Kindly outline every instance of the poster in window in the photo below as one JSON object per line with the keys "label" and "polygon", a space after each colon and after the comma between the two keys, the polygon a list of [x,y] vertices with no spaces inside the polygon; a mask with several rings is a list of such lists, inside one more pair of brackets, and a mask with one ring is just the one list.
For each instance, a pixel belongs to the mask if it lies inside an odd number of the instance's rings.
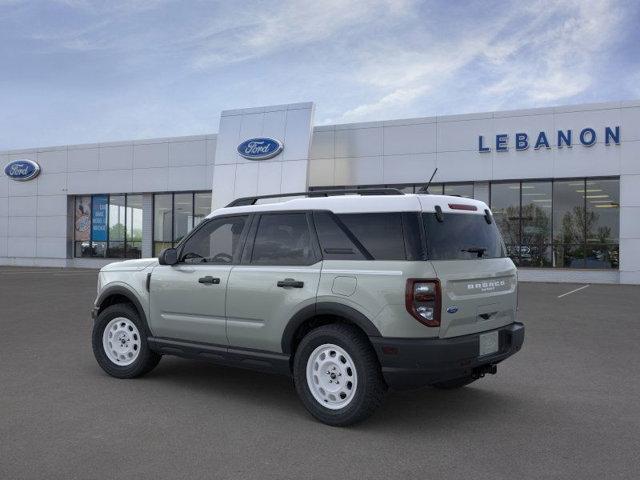
{"label": "poster in window", "polygon": [[91,228],[91,196],[83,196],[81,197],[76,197],[75,216],[75,233],[74,237],[76,241],[89,241]]}
{"label": "poster in window", "polygon": [[102,242],[107,241],[107,223],[108,195],[93,195],[92,210],[92,240],[95,242]]}

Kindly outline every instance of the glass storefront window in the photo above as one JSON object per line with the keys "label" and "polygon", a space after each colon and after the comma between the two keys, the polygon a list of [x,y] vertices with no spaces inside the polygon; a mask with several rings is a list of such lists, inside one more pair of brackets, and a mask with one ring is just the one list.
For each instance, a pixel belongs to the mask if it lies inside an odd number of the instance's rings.
{"label": "glass storefront window", "polygon": [[516,183],[493,183],[491,186],[491,209],[496,222],[499,227],[505,243],[507,251],[507,255],[512,258],[513,262],[519,265],[520,253],[523,248],[520,239],[520,182]]}
{"label": "glass storefront window", "polygon": [[[428,193],[433,194],[439,195],[443,194],[443,185],[438,183],[433,183],[431,184],[430,184],[428,189]],[[426,193],[426,184],[421,184],[423,185],[416,185],[416,193]]]}
{"label": "glass storefront window", "polygon": [[[461,197],[470,198],[474,198],[474,188],[473,184],[467,184],[444,184],[444,195],[456,195]],[[435,194],[435,191],[431,192]]]}
{"label": "glass storefront window", "polygon": [[211,212],[212,196],[210,192],[181,192],[179,193],[170,193],[154,194],[154,220],[153,255],[158,256],[163,249],[173,247]]}
{"label": "glass storefront window", "polygon": [[553,266],[564,268],[585,268],[584,255],[585,227],[585,179],[578,180],[555,181],[553,185],[553,233],[554,253]]}
{"label": "glass storefront window", "polygon": [[173,194],[154,194],[154,256],[156,256],[164,249],[173,246]]}
{"label": "glass storefront window", "polygon": [[174,195],[174,224],[173,241],[176,243],[180,241],[193,227],[193,193],[181,193]]}
{"label": "glass storefront window", "polygon": [[521,187],[521,216],[520,266],[547,267],[551,265],[552,252],[551,248],[552,240],[552,182],[522,182]]}
{"label": "glass storefront window", "polygon": [[193,225],[194,227],[202,221],[211,211],[212,197],[211,193],[201,192],[203,193],[194,193],[194,216]]}
{"label": "glass storefront window", "polygon": [[75,198],[74,231],[74,257],[86,257],[91,256],[91,196],[79,196]]}
{"label": "glass storefront window", "polygon": [[142,221],[143,215],[143,204],[142,195],[128,195],[126,199],[126,254],[127,258],[141,258],[142,254],[142,235],[143,225]]}
{"label": "glass storefront window", "polygon": [[74,257],[129,258],[140,258],[142,242],[142,195],[127,194],[113,195],[100,194],[88,196],[75,196],[74,231]]}
{"label": "glass storefront window", "polygon": [[109,227],[107,257],[116,258],[124,257],[125,229],[126,218],[125,195],[111,195],[109,201],[108,224]]}
{"label": "glass storefront window", "polygon": [[618,268],[619,222],[620,201],[619,196],[619,181],[608,179],[587,179],[585,186],[586,214],[586,241],[585,260],[587,268]]}

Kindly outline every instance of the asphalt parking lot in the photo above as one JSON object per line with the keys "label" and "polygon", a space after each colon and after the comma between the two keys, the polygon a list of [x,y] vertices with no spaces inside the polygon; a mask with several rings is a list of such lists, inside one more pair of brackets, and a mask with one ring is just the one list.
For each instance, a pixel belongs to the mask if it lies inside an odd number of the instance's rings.
{"label": "asphalt parking lot", "polygon": [[289,379],[166,356],[152,373],[141,379],[122,381],[107,376],[94,361],[90,345],[90,307],[95,295],[96,271],[0,267],[0,479],[44,478],[79,479],[142,478],[156,479],[245,478],[275,479],[428,478],[518,479],[529,478],[638,478],[640,471],[640,287],[593,285],[566,296],[557,297],[582,285],[521,283],[520,316],[528,328],[523,351],[500,366],[497,373],[458,391],[423,390],[389,394],[384,407],[366,423],[345,429],[327,427],[312,419],[299,402]]}

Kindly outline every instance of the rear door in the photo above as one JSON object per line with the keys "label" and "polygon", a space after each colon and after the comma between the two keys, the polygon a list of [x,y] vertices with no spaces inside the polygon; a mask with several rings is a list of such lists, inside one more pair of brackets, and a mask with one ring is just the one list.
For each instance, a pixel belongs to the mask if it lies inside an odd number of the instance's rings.
{"label": "rear door", "polygon": [[515,322],[517,287],[516,268],[511,260],[506,257],[505,249],[495,222],[482,212],[473,211],[461,213],[448,210],[438,217],[435,213],[423,213],[423,220],[427,245],[427,254],[441,285],[442,301],[440,337],[454,337],[493,329]]}
{"label": "rear door", "polygon": [[230,346],[269,351],[280,352],[283,331],[290,318],[301,309],[315,303],[322,264],[316,238],[313,231],[309,212],[274,212],[257,215],[254,219],[243,255],[242,264],[233,268],[230,274],[227,297],[227,332]]}

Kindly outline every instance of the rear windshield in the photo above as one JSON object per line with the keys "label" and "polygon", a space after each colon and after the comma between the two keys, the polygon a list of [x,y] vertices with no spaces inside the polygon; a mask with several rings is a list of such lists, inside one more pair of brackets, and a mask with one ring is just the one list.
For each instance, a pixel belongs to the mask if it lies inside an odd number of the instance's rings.
{"label": "rear windshield", "polygon": [[434,213],[424,213],[423,215],[427,246],[428,260],[459,260],[485,258],[497,258],[505,256],[505,251],[500,233],[494,221],[487,223],[484,215],[457,213],[447,213],[443,215],[443,221],[439,222]]}

